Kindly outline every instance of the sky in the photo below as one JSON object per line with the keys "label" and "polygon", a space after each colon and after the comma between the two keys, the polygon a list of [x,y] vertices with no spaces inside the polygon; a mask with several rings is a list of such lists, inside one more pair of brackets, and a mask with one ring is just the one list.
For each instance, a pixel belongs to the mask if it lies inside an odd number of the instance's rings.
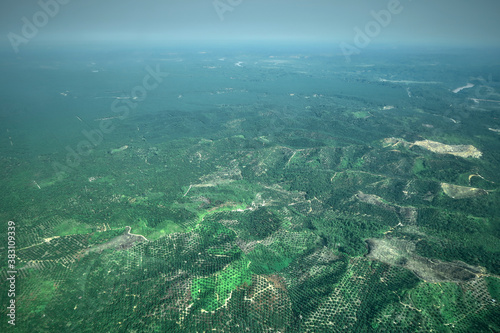
{"label": "sky", "polygon": [[86,43],[94,41],[127,42],[195,40],[216,41],[263,40],[302,40],[338,43],[343,42],[354,46],[363,44],[368,38],[371,43],[411,44],[416,43],[500,46],[500,1],[495,0],[285,0],[41,0],[2,0],[0,6],[0,46],[12,47],[13,42],[20,49],[32,44],[56,41],[71,43]]}

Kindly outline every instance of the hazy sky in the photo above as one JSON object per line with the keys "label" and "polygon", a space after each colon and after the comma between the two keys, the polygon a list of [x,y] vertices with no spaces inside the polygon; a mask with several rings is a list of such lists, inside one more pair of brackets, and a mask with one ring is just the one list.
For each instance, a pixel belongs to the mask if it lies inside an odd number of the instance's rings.
{"label": "hazy sky", "polygon": [[[372,42],[387,42],[404,44],[416,42],[445,43],[479,43],[500,46],[500,0],[402,0],[390,18],[383,16],[383,26],[379,23],[373,24],[374,18],[370,13],[387,9],[396,0],[194,0],[2,0],[0,4],[0,31],[2,35],[1,46],[10,45],[9,34],[11,39],[15,36],[28,37],[24,41],[66,40],[75,42],[95,40],[128,40],[132,41],[192,39],[219,40],[244,39],[272,39],[276,38],[303,39],[353,43],[356,35],[355,28],[365,31],[367,27],[373,27]],[[26,21],[39,24],[36,34],[26,27]],[[43,13],[41,3],[47,3],[53,17]],[[59,8],[53,7],[57,2]]]}

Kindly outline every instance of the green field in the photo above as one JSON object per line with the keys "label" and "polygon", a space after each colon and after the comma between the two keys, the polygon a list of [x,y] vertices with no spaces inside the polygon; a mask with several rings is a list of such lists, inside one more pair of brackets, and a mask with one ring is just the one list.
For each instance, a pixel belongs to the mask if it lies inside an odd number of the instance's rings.
{"label": "green field", "polygon": [[[106,79],[85,78],[86,89],[74,87],[75,99],[54,100],[54,127],[37,127],[36,120],[16,113],[8,119],[14,146],[5,140],[0,142],[1,219],[16,222],[16,279],[17,332],[500,332],[500,172],[499,134],[487,128],[500,128],[497,103],[473,102],[473,88],[454,95],[450,90],[488,69],[498,72],[498,67],[478,66],[475,71],[463,69],[467,58],[452,61],[440,54],[387,55],[367,54],[350,64],[332,61],[332,56],[290,53],[279,56],[283,62],[268,66],[269,55],[258,53],[245,54],[245,67],[234,66],[242,55],[215,49],[209,54],[180,50],[175,61],[163,61],[170,78],[124,118],[111,118],[114,129],[77,162],[68,158],[67,146],[74,150],[85,137],[81,132],[98,128],[100,119],[115,116],[109,109],[117,91],[128,91],[143,79],[142,64],[135,53],[103,74]],[[413,143],[431,139],[460,151],[470,144],[483,153],[479,158],[435,152]],[[477,195],[457,199],[444,192],[442,183],[480,189]],[[2,305],[0,331],[7,332],[6,307]],[[447,66],[438,79],[428,63]],[[68,79],[53,74],[54,92]],[[397,83],[403,80],[441,82],[437,84]],[[0,262],[2,278],[7,278],[7,260]],[[106,67],[107,54],[91,58]],[[1,292],[0,304],[8,304],[7,293]],[[33,70],[34,79],[51,75]],[[87,69],[87,60],[71,65]],[[7,240],[7,227],[0,230],[0,236]],[[73,109],[82,121],[66,113]],[[494,80],[491,88],[499,91],[500,85]],[[391,74],[392,81],[380,81]],[[158,59],[145,53],[145,59]]]}

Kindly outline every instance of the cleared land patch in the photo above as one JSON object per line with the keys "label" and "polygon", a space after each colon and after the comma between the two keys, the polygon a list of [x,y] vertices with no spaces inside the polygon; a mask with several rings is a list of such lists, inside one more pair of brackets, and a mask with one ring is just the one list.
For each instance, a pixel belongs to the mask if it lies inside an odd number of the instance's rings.
{"label": "cleared land patch", "polygon": [[445,194],[454,199],[459,199],[475,197],[487,194],[488,192],[485,190],[477,188],[462,186],[455,185],[446,183],[441,183],[441,186]]}
{"label": "cleared land patch", "polygon": [[478,149],[471,145],[448,145],[434,141],[428,140],[421,141],[417,141],[412,144],[416,145],[426,149],[432,152],[440,154],[449,154],[465,158],[471,157],[475,158],[479,158],[483,155]]}
{"label": "cleared land patch", "polygon": [[435,259],[428,259],[415,254],[415,245],[413,242],[396,238],[389,238],[385,239],[368,239],[369,253],[367,257],[373,259],[389,264],[407,268],[413,272],[421,279],[428,282],[456,282],[467,281],[475,278],[480,271],[479,268],[468,265],[462,262],[445,262]]}

